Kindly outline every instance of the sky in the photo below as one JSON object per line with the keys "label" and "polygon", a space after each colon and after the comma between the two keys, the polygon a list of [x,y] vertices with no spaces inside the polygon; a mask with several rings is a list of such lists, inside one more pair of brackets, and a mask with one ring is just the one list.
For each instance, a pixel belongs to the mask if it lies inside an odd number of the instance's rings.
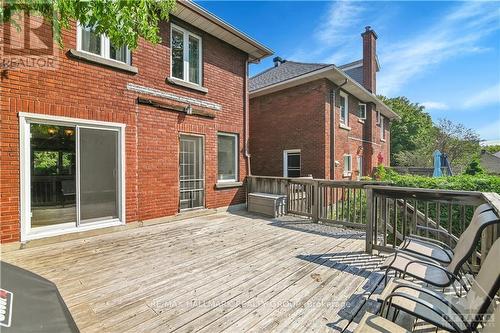
{"label": "sky", "polygon": [[403,96],[424,106],[435,122],[444,117],[475,130],[484,140],[500,142],[500,2],[406,1],[330,1],[197,1],[200,5],[274,51],[274,55],[263,60],[258,65],[251,65],[250,74],[254,75],[272,66],[272,58],[276,55],[288,60],[303,62],[334,63],[338,66],[362,58],[361,34],[366,26],[371,26],[378,33],[377,50],[381,69],[377,77],[377,93],[390,97]]}

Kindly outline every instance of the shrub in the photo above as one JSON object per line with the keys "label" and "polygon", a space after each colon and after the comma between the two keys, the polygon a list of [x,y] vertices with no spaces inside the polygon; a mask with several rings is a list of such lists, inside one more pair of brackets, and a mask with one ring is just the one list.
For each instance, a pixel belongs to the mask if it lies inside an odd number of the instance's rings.
{"label": "shrub", "polygon": [[483,174],[484,172],[483,168],[482,168],[478,159],[476,158],[474,159],[473,159],[467,167],[465,171],[465,174],[475,176],[473,175]]}
{"label": "shrub", "polygon": [[461,190],[468,191],[493,192],[500,193],[500,176],[482,174],[470,175],[462,175],[442,177],[429,177],[410,175],[401,175],[394,172],[386,172],[385,177],[380,179],[382,180],[390,182],[396,186],[437,189]]}

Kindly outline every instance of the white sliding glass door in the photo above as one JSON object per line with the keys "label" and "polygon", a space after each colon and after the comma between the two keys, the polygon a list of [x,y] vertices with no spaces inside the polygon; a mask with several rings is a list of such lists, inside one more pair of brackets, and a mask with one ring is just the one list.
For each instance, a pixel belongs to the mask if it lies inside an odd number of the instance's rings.
{"label": "white sliding glass door", "polygon": [[90,223],[98,221],[114,219],[118,218],[118,166],[118,132],[111,130],[80,128],[79,133],[79,156],[80,168],[79,172],[80,190],[80,223]]}
{"label": "white sliding glass door", "polygon": [[124,179],[123,175],[124,153],[123,149],[124,143],[123,133],[124,125],[120,124],[89,121],[69,118],[27,114],[21,113],[20,117],[21,139],[21,176],[22,240],[26,240],[99,227],[124,223]]}

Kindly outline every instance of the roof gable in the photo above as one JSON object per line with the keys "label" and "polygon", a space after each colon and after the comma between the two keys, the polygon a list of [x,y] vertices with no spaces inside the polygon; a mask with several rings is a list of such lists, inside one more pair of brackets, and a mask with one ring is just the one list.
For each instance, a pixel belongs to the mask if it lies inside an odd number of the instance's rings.
{"label": "roof gable", "polygon": [[248,54],[251,61],[255,61],[273,54],[273,51],[237,29],[208,11],[196,3],[190,0],[177,1],[176,6],[171,14],[185,22],[206,32],[243,51]]}

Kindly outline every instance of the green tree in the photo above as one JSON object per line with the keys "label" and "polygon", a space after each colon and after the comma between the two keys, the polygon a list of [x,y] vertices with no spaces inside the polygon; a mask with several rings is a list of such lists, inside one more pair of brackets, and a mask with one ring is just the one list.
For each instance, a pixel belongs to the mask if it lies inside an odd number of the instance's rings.
{"label": "green tree", "polygon": [[[427,147],[433,128],[432,120],[429,114],[425,112],[425,108],[417,103],[411,103],[407,97],[401,97],[390,98],[379,96],[384,102],[388,106],[402,118],[391,123],[391,165],[419,166],[422,164],[426,164],[430,163],[432,150],[428,150],[422,151],[422,149]],[[428,156],[426,162],[424,156]]]}
{"label": "green tree", "polygon": [[3,23],[11,23],[20,29],[21,28],[17,23],[18,17],[17,13],[23,12],[37,13],[52,23],[55,39],[62,48],[61,30],[68,28],[73,19],[93,27],[96,33],[106,34],[114,44],[119,46],[126,45],[131,49],[136,49],[140,36],[151,43],[158,43],[162,40],[159,35],[159,20],[167,20],[175,5],[175,0],[54,0],[3,0],[0,9],[0,17]]}
{"label": "green tree", "polygon": [[444,119],[440,119],[434,129],[434,138],[431,142],[433,150],[437,149],[447,154],[453,170],[460,173],[468,166],[472,159],[478,158],[480,151],[480,136],[474,131],[461,124],[452,122],[451,120]]}
{"label": "green tree", "polygon": [[480,164],[479,160],[476,158],[472,160],[467,167],[464,173],[468,175],[472,175],[473,176],[484,173],[484,171]]}

